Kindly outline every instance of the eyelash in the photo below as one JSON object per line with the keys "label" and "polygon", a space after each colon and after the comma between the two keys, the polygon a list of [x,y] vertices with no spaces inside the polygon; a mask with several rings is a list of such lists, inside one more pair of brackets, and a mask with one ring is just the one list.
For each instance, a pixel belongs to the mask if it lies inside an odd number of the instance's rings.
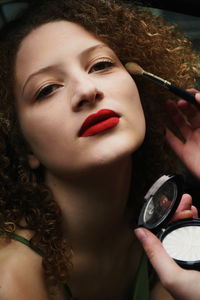
{"label": "eyelash", "polygon": [[92,68],[93,70],[95,67],[99,67],[99,69],[98,70],[94,70],[93,72],[96,72],[106,70],[111,68],[112,66],[113,68],[114,63],[110,60],[101,60],[103,61],[99,61],[92,66],[89,71],[90,74],[92,72]]}
{"label": "eyelash", "polygon": [[[89,73],[102,71],[107,70],[113,67],[114,63],[110,60],[101,60],[103,61],[99,61],[92,66],[89,71]],[[49,91],[49,89],[51,89],[55,87],[59,88],[62,85],[56,84],[50,84],[42,88],[39,91],[36,95],[35,99],[38,100],[40,100],[47,97],[53,93],[54,92],[54,88],[53,91]],[[97,68],[97,70],[94,69]],[[44,93],[47,92],[46,94]]]}
{"label": "eyelash", "polygon": [[[38,93],[37,93],[35,98],[37,99],[35,100],[39,100],[47,97],[54,92],[54,90],[49,92],[48,90],[53,88],[56,87],[58,88],[62,85],[56,84],[51,84],[47,85],[42,88],[41,87],[41,91],[40,89]],[[47,94],[44,94],[46,90]]]}

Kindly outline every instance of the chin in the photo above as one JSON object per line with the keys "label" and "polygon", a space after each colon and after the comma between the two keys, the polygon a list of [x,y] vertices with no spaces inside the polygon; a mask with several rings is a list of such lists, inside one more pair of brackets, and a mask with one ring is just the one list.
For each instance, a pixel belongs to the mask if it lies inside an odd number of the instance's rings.
{"label": "chin", "polygon": [[[88,140],[87,145],[83,150],[76,154],[72,153],[73,157],[70,161],[61,164],[57,171],[62,177],[76,178],[87,175],[90,176],[96,174],[98,170],[104,170],[111,167],[118,166],[126,162],[131,162],[132,158],[132,154],[139,148],[143,141],[142,135],[133,136],[133,134],[126,134],[120,134],[108,135],[91,137],[91,140]],[[62,162],[64,161],[62,158]]]}
{"label": "chin", "polygon": [[136,137],[123,135],[124,136],[118,137],[120,136],[116,136],[105,141],[95,145],[95,146],[90,153],[90,162],[97,167],[100,166],[112,164],[116,162],[122,161],[122,160],[131,158],[133,153],[139,148],[143,141],[143,138],[137,138],[136,140]]}

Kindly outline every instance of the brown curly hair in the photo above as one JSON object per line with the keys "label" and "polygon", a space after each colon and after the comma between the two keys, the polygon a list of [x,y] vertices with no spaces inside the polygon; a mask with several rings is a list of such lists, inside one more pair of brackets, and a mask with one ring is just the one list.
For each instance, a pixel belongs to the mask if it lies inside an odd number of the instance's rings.
{"label": "brown curly hair", "polygon": [[[46,276],[52,283],[67,282],[68,272],[70,265],[70,246],[63,236],[61,224],[62,222],[60,209],[54,200],[50,190],[44,183],[42,169],[35,171],[31,170],[27,161],[27,146],[20,132],[15,107],[15,97],[13,91],[13,86],[15,78],[15,58],[21,42],[32,30],[45,23],[60,20],[66,20],[78,23],[109,45],[116,53],[123,63],[134,61],[148,71],[156,74],[184,88],[194,87],[196,78],[198,75],[199,57],[192,49],[191,43],[173,26],[168,24],[161,18],[153,15],[148,11],[140,7],[109,0],[44,0],[35,4],[16,20],[7,25],[0,33],[0,163],[0,228],[9,234],[11,224],[21,228],[23,219],[23,227],[35,231],[30,243],[41,249],[43,253],[43,264]],[[147,130],[145,140],[143,144],[133,157],[134,171],[136,175],[133,179],[133,196],[137,201],[137,209],[139,209],[142,197],[152,182],[163,173],[168,173],[175,170],[174,157],[164,142],[165,127],[168,121],[165,111],[165,101],[169,96],[167,91],[142,78],[135,78],[139,90],[147,124]]]}

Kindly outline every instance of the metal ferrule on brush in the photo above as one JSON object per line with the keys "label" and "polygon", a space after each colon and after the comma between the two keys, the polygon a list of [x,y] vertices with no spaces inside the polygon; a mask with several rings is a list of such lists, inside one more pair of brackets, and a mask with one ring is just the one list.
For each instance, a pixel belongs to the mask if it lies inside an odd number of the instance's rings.
{"label": "metal ferrule on brush", "polygon": [[168,81],[161,78],[160,77],[153,74],[149,72],[147,72],[143,70],[142,73],[143,76],[153,81],[166,88],[169,88],[171,85],[172,84]]}

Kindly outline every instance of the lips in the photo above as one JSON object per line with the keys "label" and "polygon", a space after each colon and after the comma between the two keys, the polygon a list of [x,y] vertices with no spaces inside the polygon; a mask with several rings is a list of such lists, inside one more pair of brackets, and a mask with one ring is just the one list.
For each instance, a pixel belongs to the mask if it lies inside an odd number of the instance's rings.
{"label": "lips", "polygon": [[81,137],[86,137],[95,135],[100,133],[106,130],[110,129],[114,127],[119,123],[119,119],[120,117],[117,113],[112,110],[107,109],[103,109],[94,114],[89,115],[83,123],[79,131],[79,134],[77,134]]}

